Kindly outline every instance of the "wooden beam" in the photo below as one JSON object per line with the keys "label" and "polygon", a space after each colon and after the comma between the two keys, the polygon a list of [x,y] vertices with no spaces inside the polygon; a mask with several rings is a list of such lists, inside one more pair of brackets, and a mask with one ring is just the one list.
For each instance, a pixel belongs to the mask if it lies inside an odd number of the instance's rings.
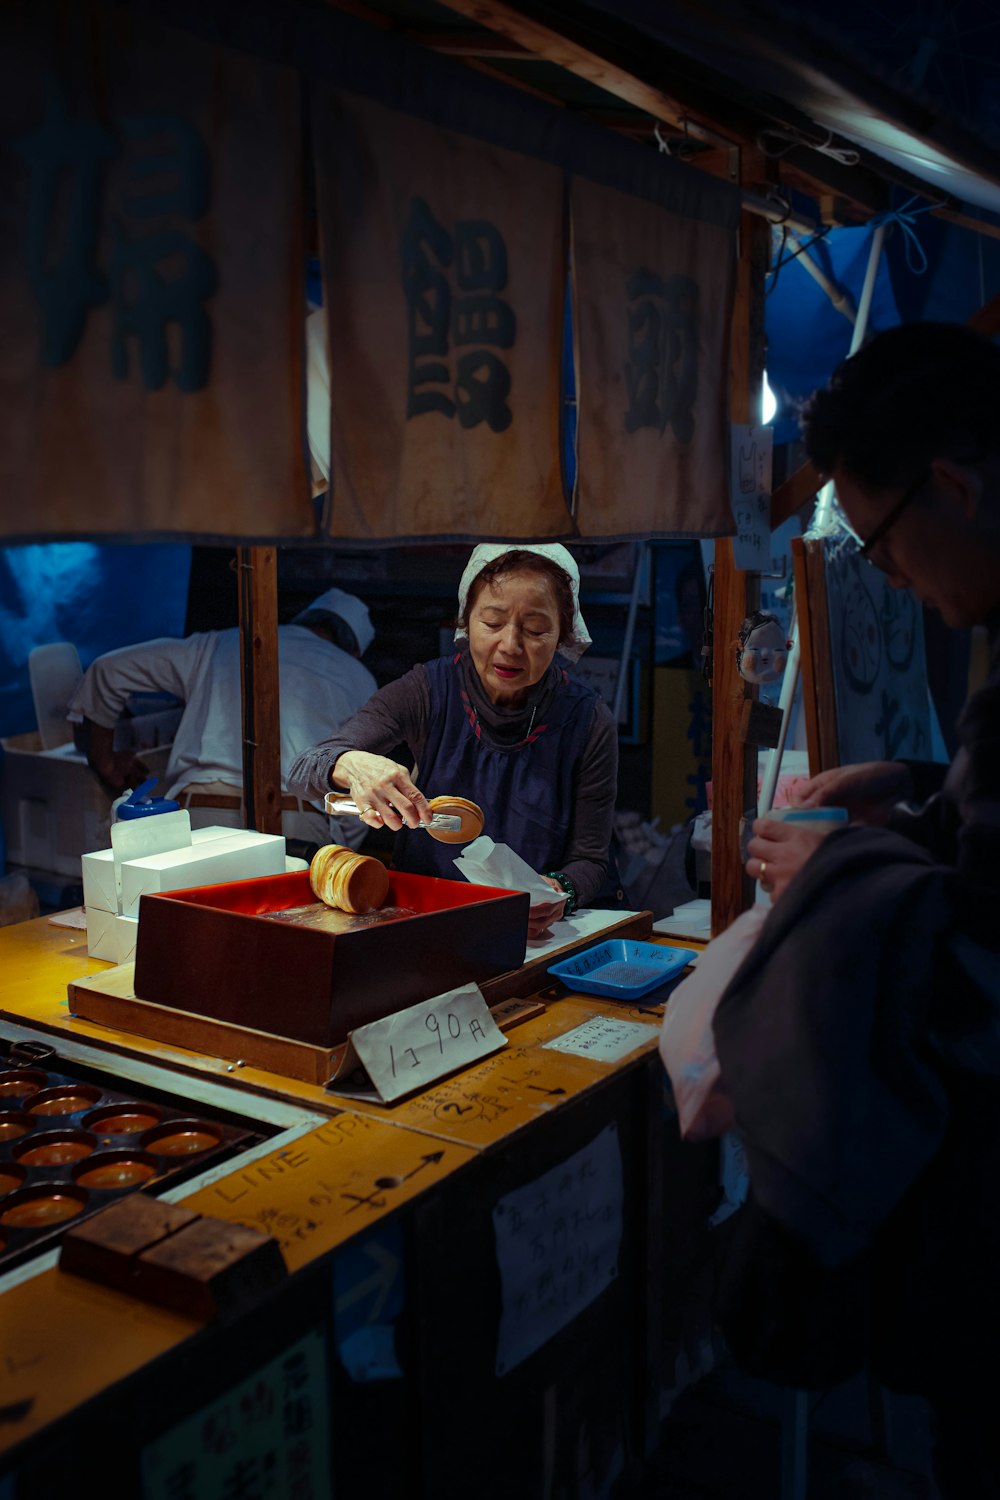
{"label": "wooden beam", "polygon": [[822,486],[823,481],[811,460],[807,461],[784,480],[773,492],[771,508],[771,526],[774,531],[793,515],[815,495]]}
{"label": "wooden beam", "polygon": [[507,73],[482,58],[465,56],[461,60],[464,66],[538,99],[555,108],[565,108],[565,102],[551,93],[540,88],[526,80]]}
{"label": "wooden beam", "polygon": [[272,547],[240,547],[237,552],[241,646],[241,685],[243,728],[243,777],[246,826],[264,833],[282,833],[281,801],[280,724],[277,621],[276,549]]}
{"label": "wooden beam", "polygon": [[[715,544],[712,704],[712,774],[713,796],[711,875],[712,933],[720,933],[753,901],[753,884],[745,875],[740,854],[740,824],[743,812],[757,806],[757,747],[745,744],[741,733],[746,702],[756,691],[739,676],[736,663],[736,644],[741,624],[759,604],[759,578],[735,568],[731,538],[720,538]],[[759,409],[764,362],[763,290],[770,245],[770,225],[746,212],[741,217],[739,259],[731,345],[730,408],[733,422],[748,423]]]}
{"label": "wooden beam", "polygon": [[822,539],[795,537],[791,541],[796,608],[800,637],[800,660],[802,704],[806,734],[809,772],[812,777],[839,764],[836,706],[831,665],[831,647],[828,618],[825,557]]}
{"label": "wooden beam", "polygon": [[487,61],[502,59],[530,62],[540,60],[518,43],[498,36],[495,32],[478,30],[472,31],[450,27],[443,27],[432,31],[420,30],[406,30],[404,34],[408,40],[439,54],[460,58],[480,58]]}
{"label": "wooden beam", "polygon": [[441,0],[447,8],[488,29],[498,33],[540,58],[582,78],[658,120],[680,129],[702,129],[705,135],[730,144],[738,144],[736,137],[713,124],[709,126],[692,120],[690,106],[558,31],[501,0]]}

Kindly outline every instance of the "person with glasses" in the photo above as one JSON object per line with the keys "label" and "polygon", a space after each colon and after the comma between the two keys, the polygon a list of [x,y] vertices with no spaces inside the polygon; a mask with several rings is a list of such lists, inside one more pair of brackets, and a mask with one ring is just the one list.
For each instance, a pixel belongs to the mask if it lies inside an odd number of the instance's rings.
{"label": "person with glasses", "polygon": [[[855,822],[899,827],[948,863],[979,857],[985,830],[1000,813],[1000,767],[994,786],[975,747],[976,724],[1000,689],[1000,347],[961,324],[906,324],[881,334],[837,370],[828,387],[815,393],[803,411],[802,426],[807,451],[821,475],[833,481],[841,511],[866,560],[886,574],[893,588],[908,588],[953,629],[985,624],[989,635],[990,674],[984,697],[968,705],[958,727],[963,746],[951,768],[920,763],[876,762],[830,769],[799,785],[792,797],[800,807],[846,806]],[[748,875],[763,879],[774,897],[780,896],[814,850],[819,837],[804,825],[761,820],[749,845]],[[987,834],[986,880],[1000,881],[1000,861]]]}
{"label": "person with glasses", "polygon": [[716,1008],[713,1031],[719,1068],[745,1152],[750,1190],[723,1249],[718,1313],[730,1347],[747,1370],[793,1386],[824,1389],[867,1368],[889,1389],[922,1396],[933,1416],[935,1481],[944,1500],[996,1500],[1000,1493],[996,1350],[1000,1339],[1000,874],[1000,347],[965,327],[926,323],[884,331],[844,363],[803,412],[805,445],[820,474],[833,479],[841,508],[866,558],[956,629],[982,624],[990,640],[987,682],[968,700],[958,722],[959,749],[938,792],[920,804],[919,768],[887,761],[826,771],[799,788],[800,805],[846,805],[852,820],[820,839],[802,824],[757,820],[747,872],[773,889],[774,908]]}

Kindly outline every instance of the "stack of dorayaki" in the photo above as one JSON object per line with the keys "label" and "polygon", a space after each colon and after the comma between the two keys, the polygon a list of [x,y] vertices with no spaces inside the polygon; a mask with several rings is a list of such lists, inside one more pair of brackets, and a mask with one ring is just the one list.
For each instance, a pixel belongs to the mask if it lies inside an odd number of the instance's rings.
{"label": "stack of dorayaki", "polygon": [[478,837],[482,833],[484,825],[484,816],[480,807],[473,802],[457,796],[441,795],[431,799],[428,804],[432,813],[458,817],[461,821],[461,826],[455,830],[427,828],[431,836],[442,842],[453,843],[467,843]]}
{"label": "stack of dorayaki", "polygon": [[357,853],[348,847],[332,844],[321,847],[314,856],[309,866],[309,881],[314,894],[327,905],[352,914],[363,914],[381,908],[388,894],[389,878],[385,866],[377,859]]}

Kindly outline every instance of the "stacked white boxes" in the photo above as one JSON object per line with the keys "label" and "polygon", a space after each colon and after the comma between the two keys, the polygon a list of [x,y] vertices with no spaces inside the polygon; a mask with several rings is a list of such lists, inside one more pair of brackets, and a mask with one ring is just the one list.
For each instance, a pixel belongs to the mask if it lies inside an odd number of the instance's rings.
{"label": "stacked white boxes", "polygon": [[214,826],[191,830],[189,814],[184,810],[112,825],[113,847],[86,854],[81,857],[89,955],[116,964],[134,959],[142,895],[284,873],[286,866],[284,837],[248,830]]}

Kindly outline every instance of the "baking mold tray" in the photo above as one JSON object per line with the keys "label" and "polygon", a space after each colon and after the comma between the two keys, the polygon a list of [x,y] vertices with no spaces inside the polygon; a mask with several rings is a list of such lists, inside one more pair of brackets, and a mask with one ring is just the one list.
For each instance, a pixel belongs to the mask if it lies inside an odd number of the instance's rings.
{"label": "baking mold tray", "polygon": [[65,1229],[103,1206],[140,1189],[156,1190],[169,1186],[258,1141],[261,1135],[227,1124],[209,1112],[172,1105],[150,1091],[126,1092],[87,1070],[74,1077],[64,1059],[22,1062],[13,1057],[0,1060],[0,1272],[8,1269],[42,1249],[51,1248]]}

